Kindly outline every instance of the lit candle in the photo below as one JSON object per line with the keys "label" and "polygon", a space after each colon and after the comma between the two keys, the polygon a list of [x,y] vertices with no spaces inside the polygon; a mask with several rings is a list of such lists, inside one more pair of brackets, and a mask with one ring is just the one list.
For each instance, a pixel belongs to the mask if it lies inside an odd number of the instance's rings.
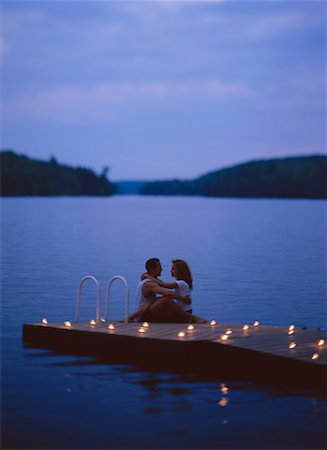
{"label": "lit candle", "polygon": [[189,326],[188,324],[187,330],[189,331],[193,331],[194,329],[194,327],[191,323]]}
{"label": "lit candle", "polygon": [[115,328],[116,327],[112,324],[109,324],[108,327],[109,330],[114,330]]}
{"label": "lit candle", "polygon": [[211,326],[216,326],[217,322],[215,320],[211,320],[210,325]]}
{"label": "lit candle", "polygon": [[88,323],[90,323],[90,325],[96,325],[96,321],[94,320],[92,320]]}
{"label": "lit candle", "polygon": [[295,330],[295,326],[294,325],[290,325],[289,327],[289,331],[291,331]]}
{"label": "lit candle", "polygon": [[43,324],[48,324],[48,320],[45,318],[43,318],[42,321]]}
{"label": "lit candle", "polygon": [[243,327],[243,330],[246,331],[249,329],[249,325],[245,324]]}
{"label": "lit candle", "polygon": [[289,345],[289,349],[291,349],[295,348],[297,344],[295,342],[291,342]]}
{"label": "lit candle", "polygon": [[140,327],[138,330],[140,333],[144,333],[146,331],[144,327]]}
{"label": "lit candle", "polygon": [[222,383],[220,387],[220,389],[223,394],[227,394],[229,392],[229,388],[224,384]]}
{"label": "lit candle", "polygon": [[185,336],[185,333],[182,331],[178,333],[178,337],[182,338],[183,337]]}
{"label": "lit candle", "polygon": [[313,361],[314,360],[318,358],[320,356],[316,353],[315,352],[312,356]]}
{"label": "lit candle", "polygon": [[294,334],[294,330],[293,329],[288,331],[288,335],[290,335]]}
{"label": "lit candle", "polygon": [[228,335],[232,334],[232,330],[231,329],[227,329],[225,333],[227,335]]}
{"label": "lit candle", "polygon": [[64,324],[66,327],[71,327],[71,322],[69,321],[65,321]]}
{"label": "lit candle", "polygon": [[142,325],[143,327],[148,328],[149,327],[149,323],[148,322],[144,322]]}
{"label": "lit candle", "polygon": [[259,325],[259,321],[255,321],[253,325],[255,326],[253,327],[258,327]]}
{"label": "lit candle", "polygon": [[318,346],[323,346],[325,344],[325,340],[324,339],[320,339],[318,342]]}
{"label": "lit candle", "polygon": [[228,340],[228,335],[226,334],[224,334],[220,336],[221,340],[225,341]]}

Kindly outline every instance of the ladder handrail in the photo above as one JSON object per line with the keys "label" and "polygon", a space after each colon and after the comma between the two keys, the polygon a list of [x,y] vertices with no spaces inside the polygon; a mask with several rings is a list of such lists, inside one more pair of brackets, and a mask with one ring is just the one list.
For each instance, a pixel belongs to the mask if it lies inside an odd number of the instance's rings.
{"label": "ladder handrail", "polygon": [[107,295],[106,310],[105,319],[107,322],[108,318],[109,304],[110,296],[110,290],[112,285],[115,280],[122,280],[125,286],[125,317],[124,321],[126,324],[128,320],[129,304],[129,291],[128,284],[125,278],[119,275],[116,275],[110,279],[109,284],[108,282]]}
{"label": "ladder handrail", "polygon": [[97,295],[96,316],[96,323],[99,324],[100,322],[100,286],[98,280],[94,277],[90,275],[87,275],[81,279],[78,290],[77,302],[76,307],[76,322],[79,322],[80,308],[81,290],[83,285],[85,281],[89,279],[93,281],[96,285],[97,291]]}

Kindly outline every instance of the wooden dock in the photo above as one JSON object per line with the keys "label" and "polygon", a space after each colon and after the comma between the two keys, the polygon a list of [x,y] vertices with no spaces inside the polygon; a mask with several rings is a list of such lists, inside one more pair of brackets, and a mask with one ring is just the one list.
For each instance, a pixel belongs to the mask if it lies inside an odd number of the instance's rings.
{"label": "wooden dock", "polygon": [[325,390],[327,369],[327,341],[326,332],[316,329],[307,329],[295,328],[293,334],[289,334],[289,327],[251,326],[245,331],[243,325],[227,324],[193,324],[194,329],[188,329],[189,324],[168,324],[150,323],[148,327],[142,327],[143,324],[114,322],[97,324],[83,323],[61,324],[44,323],[23,325],[23,338],[25,345],[52,349],[62,352],[98,357],[113,362],[139,364],[151,369],[155,368],[179,370],[190,373],[198,373],[238,380],[250,380],[313,389]]}

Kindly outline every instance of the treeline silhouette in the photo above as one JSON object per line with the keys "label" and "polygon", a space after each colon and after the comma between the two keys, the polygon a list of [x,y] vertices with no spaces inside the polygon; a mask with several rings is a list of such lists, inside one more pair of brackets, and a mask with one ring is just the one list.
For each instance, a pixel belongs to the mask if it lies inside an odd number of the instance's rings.
{"label": "treeline silhouette", "polygon": [[252,197],[275,198],[327,198],[327,189],[326,185],[327,175],[327,156],[321,155],[299,157],[291,157],[280,159],[261,160],[253,161],[214,171],[193,180],[181,180],[177,179],[164,181],[157,181],[146,183],[140,188],[140,194],[147,195],[196,195],[218,197]]}
{"label": "treeline silhouette", "polygon": [[54,157],[47,161],[34,160],[24,155],[19,155],[12,151],[0,151],[1,171],[1,195],[6,196],[79,196],[85,195],[96,196],[106,196],[111,195],[116,192],[116,186],[107,179],[108,168],[105,168],[100,176],[96,175],[92,170],[80,167],[74,168],[64,165],[58,163]]}

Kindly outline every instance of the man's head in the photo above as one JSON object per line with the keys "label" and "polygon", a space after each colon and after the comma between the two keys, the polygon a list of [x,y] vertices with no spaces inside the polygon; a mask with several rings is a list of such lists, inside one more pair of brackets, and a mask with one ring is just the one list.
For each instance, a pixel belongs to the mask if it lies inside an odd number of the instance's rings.
{"label": "man's head", "polygon": [[162,271],[162,269],[160,261],[158,258],[152,258],[148,260],[147,259],[145,266],[147,271],[151,276],[156,277],[160,276]]}

